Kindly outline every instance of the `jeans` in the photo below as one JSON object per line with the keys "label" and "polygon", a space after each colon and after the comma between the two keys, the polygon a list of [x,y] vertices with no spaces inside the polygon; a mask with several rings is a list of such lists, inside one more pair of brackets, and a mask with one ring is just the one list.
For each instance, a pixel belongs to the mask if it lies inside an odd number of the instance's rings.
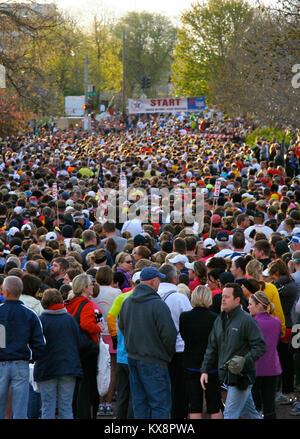
{"label": "jeans", "polygon": [[170,414],[171,406],[172,402],[171,397],[170,379],[167,366],[157,363],[151,363],[133,359],[128,357],[128,365],[130,373],[130,387],[132,395],[134,418],[137,419],[168,419]]}
{"label": "jeans", "polygon": [[261,415],[257,412],[253,399],[251,390],[253,385],[249,385],[246,390],[240,391],[237,387],[233,386],[228,386],[227,395],[224,412],[224,419],[237,419],[241,416],[246,419],[262,419]]}
{"label": "jeans", "polygon": [[48,380],[38,382],[39,386],[41,395],[42,405],[42,419],[55,419],[56,402],[58,406],[58,414],[60,419],[73,419],[73,415],[72,404],[73,396],[76,380],[76,378],[71,376],[61,376]]}
{"label": "jeans", "polygon": [[12,394],[12,405],[13,419],[27,419],[27,412],[29,393],[29,365],[27,361],[19,360],[14,361],[0,361],[0,419],[4,419],[5,415],[6,405],[8,397],[8,392],[9,386],[11,386]]}

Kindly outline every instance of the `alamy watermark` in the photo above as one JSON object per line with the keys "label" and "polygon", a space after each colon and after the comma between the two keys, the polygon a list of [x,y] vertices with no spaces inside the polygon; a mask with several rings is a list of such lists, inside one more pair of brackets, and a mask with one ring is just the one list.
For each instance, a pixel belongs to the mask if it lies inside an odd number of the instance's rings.
{"label": "alamy watermark", "polygon": [[101,197],[104,201],[99,203],[96,215],[97,219],[102,222],[106,221],[124,223],[129,220],[139,219],[144,223],[160,223],[162,224],[170,222],[177,224],[184,222],[192,226],[196,226],[198,234],[203,230],[204,220],[204,194],[201,188],[175,188],[171,190],[167,188],[151,188],[149,191],[144,188],[131,188],[121,187],[118,191],[108,188],[101,189]]}
{"label": "alamy watermark", "polygon": [[300,86],[300,64],[296,64],[292,66],[292,72],[295,73],[296,73],[292,78],[291,83],[293,88],[298,89]]}

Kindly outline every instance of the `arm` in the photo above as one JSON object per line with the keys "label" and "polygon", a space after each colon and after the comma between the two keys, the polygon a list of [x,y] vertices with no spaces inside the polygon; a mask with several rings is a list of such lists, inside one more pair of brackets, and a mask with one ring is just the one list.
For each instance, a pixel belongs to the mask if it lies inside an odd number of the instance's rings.
{"label": "arm", "polygon": [[32,321],[31,327],[31,331],[29,343],[29,346],[32,352],[32,358],[30,358],[34,361],[39,358],[40,358],[43,353],[45,349],[46,345],[45,339],[43,334],[42,325],[40,320],[35,313],[32,312],[31,322]]}
{"label": "arm", "polygon": [[259,326],[255,319],[250,319],[249,317],[247,324],[247,338],[249,349],[245,356],[245,367],[253,367],[254,363],[261,357],[266,353],[266,344],[263,335]]}
{"label": "arm", "polygon": [[89,335],[99,334],[101,332],[101,328],[97,324],[95,315],[93,307],[90,303],[87,303],[83,308],[81,312],[80,319],[80,325],[82,329],[82,330],[86,331]]}

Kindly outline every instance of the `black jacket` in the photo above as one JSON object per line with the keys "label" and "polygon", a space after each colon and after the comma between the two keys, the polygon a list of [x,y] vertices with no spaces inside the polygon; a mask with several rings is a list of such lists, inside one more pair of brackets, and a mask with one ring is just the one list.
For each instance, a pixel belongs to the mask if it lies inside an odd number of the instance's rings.
{"label": "black jacket", "polygon": [[291,314],[291,311],[298,294],[298,287],[295,281],[287,276],[283,276],[274,282],[274,285],[277,287],[281,302],[282,308],[285,318],[286,328],[290,328],[293,326]]}
{"label": "black jacket", "polygon": [[201,373],[208,373],[214,366],[218,360],[218,371],[220,380],[224,382],[226,373],[225,363],[235,355],[243,356],[246,359],[242,374],[247,375],[251,383],[254,383],[256,374],[255,363],[259,358],[265,354],[266,350],[266,345],[260,328],[256,321],[251,315],[246,313],[239,305],[227,313],[223,311],[216,319],[208,341],[208,345],[201,368]]}
{"label": "black jacket", "polygon": [[[191,368],[200,369],[207,346],[208,338],[213,326],[214,322],[217,317],[217,314],[204,307],[196,307],[191,310],[181,313],[179,323],[180,334],[185,343],[184,356],[184,368]],[[213,368],[217,369],[217,362]]]}

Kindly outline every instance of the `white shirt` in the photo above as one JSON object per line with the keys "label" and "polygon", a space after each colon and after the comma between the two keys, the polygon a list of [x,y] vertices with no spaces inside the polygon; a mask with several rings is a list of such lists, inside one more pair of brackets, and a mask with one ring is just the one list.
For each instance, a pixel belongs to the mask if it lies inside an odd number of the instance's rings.
{"label": "white shirt", "polygon": [[263,224],[256,224],[258,225],[254,225],[247,228],[244,233],[246,239],[248,239],[250,234],[254,229],[258,232],[265,234],[265,235],[268,240],[273,232],[273,231],[270,227],[266,226]]}
{"label": "white shirt", "polygon": [[173,291],[165,300],[166,305],[169,307],[173,321],[177,331],[176,346],[176,352],[184,352],[184,342],[180,334],[179,329],[179,319],[182,312],[186,311],[190,311],[192,308],[191,304],[188,298],[184,294],[177,292],[177,285],[165,282],[161,282],[157,292],[160,296],[162,298],[170,292]]}
{"label": "white shirt", "polygon": [[124,223],[122,229],[121,228],[121,233],[125,232],[123,231],[129,231],[131,234],[133,239],[136,235],[143,233],[142,222],[140,219],[136,218],[132,219],[134,220],[129,220]]}

